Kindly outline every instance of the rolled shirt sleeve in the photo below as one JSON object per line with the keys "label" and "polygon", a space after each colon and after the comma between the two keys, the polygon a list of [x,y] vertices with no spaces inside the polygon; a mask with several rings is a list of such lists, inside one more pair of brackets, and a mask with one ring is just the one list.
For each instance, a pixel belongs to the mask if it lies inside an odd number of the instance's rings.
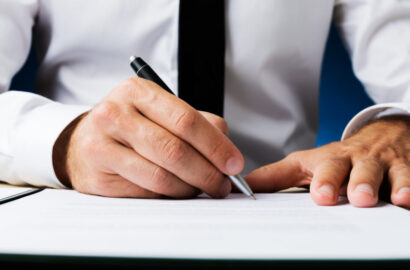
{"label": "rolled shirt sleeve", "polygon": [[346,126],[342,135],[342,140],[347,138],[354,134],[358,130],[362,127],[370,122],[378,119],[384,116],[391,115],[410,115],[410,103],[382,103],[384,104],[379,104],[371,106],[363,110],[353,117]]}
{"label": "rolled shirt sleeve", "polygon": [[0,180],[12,184],[57,187],[64,187],[56,178],[53,167],[52,156],[53,145],[61,132],[74,118],[91,108],[85,106],[65,105],[57,103],[35,94],[13,91],[7,91],[13,76],[22,66],[28,54],[31,42],[31,34],[38,7],[38,0],[0,0],[0,35],[3,39],[0,43],[0,174]]}
{"label": "rolled shirt sleeve", "polygon": [[52,157],[53,147],[56,140],[64,128],[76,117],[90,109],[88,106],[64,105],[33,94],[13,91],[10,91],[1,95],[0,102],[1,122],[3,126],[5,123],[9,130],[1,137],[2,142],[6,138],[9,148],[7,153],[0,153],[0,179],[12,184],[27,184],[37,186],[45,186],[57,188],[64,187],[57,179],[54,171]]}
{"label": "rolled shirt sleeve", "polygon": [[390,0],[336,0],[334,19],[343,40],[352,59],[354,73],[363,84],[370,97],[375,101],[376,105],[367,108],[357,114],[348,124],[343,132],[342,139],[347,138],[365,124],[384,115],[403,114],[410,114],[410,1]]}

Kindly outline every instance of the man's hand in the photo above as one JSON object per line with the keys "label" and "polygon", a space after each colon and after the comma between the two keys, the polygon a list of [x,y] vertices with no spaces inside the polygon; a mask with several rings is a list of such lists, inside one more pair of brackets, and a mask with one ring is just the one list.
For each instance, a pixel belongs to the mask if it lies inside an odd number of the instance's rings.
{"label": "man's hand", "polygon": [[332,143],[315,149],[293,153],[276,163],[262,167],[245,176],[250,186],[257,192],[270,192],[296,186],[310,185],[310,192],[313,199],[318,205],[336,205],[339,194],[347,194],[350,203],[358,207],[370,207],[376,205],[378,201],[378,192],[383,179],[389,182],[391,189],[391,200],[393,204],[410,208],[410,118],[403,116],[394,116],[381,119],[365,126],[352,136],[344,141]]}
{"label": "man's hand", "polygon": [[231,183],[223,174],[237,175],[243,168],[244,160],[240,152],[227,137],[227,125],[223,119],[210,113],[198,112],[180,99],[168,93],[152,82],[137,77],[125,81],[110,93],[104,100],[88,113],[74,121],[72,125],[64,131],[55,144],[53,155],[54,166],[58,177],[64,184],[69,185],[80,192],[113,197],[126,197],[157,198],[163,195],[176,198],[185,198],[197,196],[202,190],[213,197],[219,198],[227,196],[231,190]]}

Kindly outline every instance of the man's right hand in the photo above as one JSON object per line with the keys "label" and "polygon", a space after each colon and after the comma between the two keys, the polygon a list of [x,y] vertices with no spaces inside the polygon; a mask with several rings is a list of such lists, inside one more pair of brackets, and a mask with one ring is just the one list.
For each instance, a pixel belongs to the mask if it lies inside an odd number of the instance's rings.
{"label": "man's right hand", "polygon": [[199,112],[180,99],[166,92],[156,84],[142,78],[131,78],[120,84],[100,103],[89,112],[74,122],[74,127],[65,130],[54,145],[53,160],[56,173],[60,181],[83,193],[112,197],[158,198],[164,196],[179,198],[194,197],[203,191],[213,197],[220,198],[227,196],[231,190],[231,183],[223,174],[234,175],[240,173],[244,165],[244,159],[240,152],[227,137],[227,125],[223,119],[210,113]]}

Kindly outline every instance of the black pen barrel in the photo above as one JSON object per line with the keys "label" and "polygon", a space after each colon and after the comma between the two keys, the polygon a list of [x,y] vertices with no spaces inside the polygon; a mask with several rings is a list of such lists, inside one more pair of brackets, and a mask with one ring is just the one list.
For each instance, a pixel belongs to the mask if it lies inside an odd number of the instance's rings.
{"label": "black pen barrel", "polygon": [[171,90],[155,72],[144,60],[139,57],[132,57],[131,60],[132,60],[130,64],[137,76],[151,81],[154,82],[160,86],[168,92],[174,95],[174,94]]}

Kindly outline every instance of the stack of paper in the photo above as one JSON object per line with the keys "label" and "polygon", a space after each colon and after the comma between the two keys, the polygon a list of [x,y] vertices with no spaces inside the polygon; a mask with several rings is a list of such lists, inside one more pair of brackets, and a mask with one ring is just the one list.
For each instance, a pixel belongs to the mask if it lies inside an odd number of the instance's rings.
{"label": "stack of paper", "polygon": [[269,259],[307,259],[340,258],[357,259],[410,258],[410,211],[384,203],[372,208],[355,208],[348,204],[345,199],[340,200],[339,205],[331,207],[321,207],[314,204],[308,193],[292,193],[256,194],[257,200],[251,200],[240,194],[234,194],[226,199],[217,200],[204,197],[190,200],[113,199],[86,195],[66,190],[46,190],[0,206],[0,253],[49,254],[61,255],[182,258]]}

